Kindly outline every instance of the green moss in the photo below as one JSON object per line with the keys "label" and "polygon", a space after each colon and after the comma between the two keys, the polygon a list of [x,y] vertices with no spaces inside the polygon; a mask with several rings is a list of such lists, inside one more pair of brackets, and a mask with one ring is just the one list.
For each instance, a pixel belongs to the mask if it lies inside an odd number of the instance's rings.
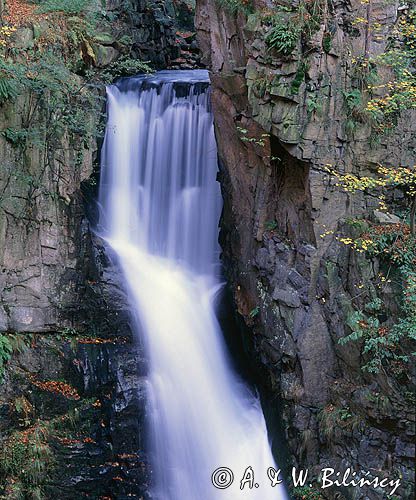
{"label": "green moss", "polygon": [[329,32],[325,32],[323,37],[322,46],[323,50],[327,53],[328,53],[331,51],[332,45],[332,38],[330,33]]}
{"label": "green moss", "polygon": [[307,64],[306,63],[302,61],[299,65],[294,79],[291,84],[290,90],[292,94],[297,94],[299,91],[302,84],[305,80],[307,68]]}

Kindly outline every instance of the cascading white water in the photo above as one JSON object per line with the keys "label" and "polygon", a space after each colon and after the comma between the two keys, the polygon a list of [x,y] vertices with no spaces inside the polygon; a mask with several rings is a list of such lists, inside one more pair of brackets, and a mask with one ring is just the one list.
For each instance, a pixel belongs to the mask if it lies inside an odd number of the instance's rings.
{"label": "cascading white water", "polygon": [[[103,235],[118,255],[148,353],[150,365],[149,384],[151,446],[155,485],[153,493],[158,500],[205,500],[249,498],[253,500],[286,499],[283,486],[271,487],[266,471],[274,464],[268,440],[265,422],[259,402],[231,369],[215,312],[215,299],[220,286],[219,268],[218,223],[222,202],[217,180],[217,155],[210,104],[208,72],[199,71],[161,72],[153,76],[130,78],[108,88],[108,121],[103,149],[100,200],[104,209],[100,224]],[[210,475],[219,467],[229,467],[235,474],[235,482],[227,489],[214,488]],[[248,465],[253,468],[258,488],[240,490],[240,480]]]}

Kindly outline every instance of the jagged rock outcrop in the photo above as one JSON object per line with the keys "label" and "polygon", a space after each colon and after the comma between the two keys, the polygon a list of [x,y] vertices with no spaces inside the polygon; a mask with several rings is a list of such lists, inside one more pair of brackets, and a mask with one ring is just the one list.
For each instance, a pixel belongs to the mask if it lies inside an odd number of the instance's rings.
{"label": "jagged rock outcrop", "polygon": [[[225,264],[239,314],[243,316],[250,333],[249,357],[255,358],[259,384],[266,393],[265,400],[279,400],[291,464],[309,466],[316,475],[322,467],[329,466],[341,471],[348,467],[403,478],[399,498],[410,498],[412,493],[414,449],[410,442],[414,435],[414,418],[410,393],[405,393],[391,377],[366,375],[361,371],[359,349],[353,343],[342,347],[337,341],[348,332],[347,319],[353,310],[366,302],[361,283],[369,283],[379,272],[378,266],[339,242],[334,236],[320,237],[345,229],[347,218],[365,215],[371,218],[376,202],[369,196],[350,196],[331,183],[325,169],[326,164],[336,165],[345,171],[367,175],[379,163],[386,165],[414,165],[414,112],[404,111],[395,130],[388,134],[379,134],[375,144],[370,123],[358,119],[351,131],[345,98],[353,79],[350,60],[357,54],[376,56],[383,52],[400,15],[398,3],[325,2],[319,26],[307,41],[299,36],[292,54],[285,56],[268,48],[265,41],[268,23],[262,24],[261,17],[280,8],[275,1],[253,1],[253,13],[247,17],[242,11],[251,2],[241,2],[240,12],[232,13],[225,1],[201,0],[197,2],[196,23],[201,49],[212,72],[213,102],[225,205],[222,220],[222,242]],[[364,488],[356,493],[340,488],[337,498],[383,498],[383,492]],[[383,297],[386,311],[396,312],[392,288],[386,286]],[[353,21],[361,16],[368,27],[368,15],[377,26],[377,32],[357,28]],[[324,45],[329,32],[332,45]]]}

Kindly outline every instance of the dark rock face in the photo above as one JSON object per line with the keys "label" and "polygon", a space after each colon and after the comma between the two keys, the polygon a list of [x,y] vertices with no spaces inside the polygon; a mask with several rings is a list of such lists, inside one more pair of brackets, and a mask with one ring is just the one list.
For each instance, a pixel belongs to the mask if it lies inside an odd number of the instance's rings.
{"label": "dark rock face", "polygon": [[115,344],[99,349],[89,346],[80,349],[77,356],[80,361],[80,368],[83,378],[85,396],[98,397],[102,401],[101,418],[92,425],[92,436],[96,442],[92,448],[84,445],[72,447],[57,460],[67,460],[71,466],[67,468],[65,480],[60,474],[50,488],[65,492],[64,498],[75,498],[81,493],[89,493],[89,496],[108,496],[112,498],[147,498],[147,489],[150,482],[150,470],[147,463],[145,436],[145,375],[139,371],[143,361],[134,342],[129,341],[122,344]]}
{"label": "dark rock face", "polygon": [[[348,467],[403,479],[399,498],[411,498],[413,484],[414,438],[414,416],[411,393],[390,377],[365,375],[361,369],[359,348],[354,344],[340,345],[337,341],[348,332],[347,320],[354,307],[362,307],[365,299],[356,291],[360,283],[370,281],[379,271],[377,262],[370,262],[332,237],[320,237],[326,230],[335,231],[345,228],[345,218],[364,214],[370,215],[375,207],[373,199],[363,196],[352,199],[327,181],[324,165],[341,163],[345,169],[365,175],[376,163],[414,165],[411,112],[405,112],[393,133],[381,137],[379,147],[369,147],[370,127],[362,122],[351,138],[345,131],[346,116],[342,93],[349,83],[347,46],[360,47],[367,35],[349,32],[347,20],[361,8],[360,2],[337,2],[327,21],[334,26],[333,48],[328,55],[322,48],[323,28],[316,33],[303,54],[302,48],[289,57],[280,57],[265,47],[263,31],[255,14],[247,19],[242,13],[232,14],[213,0],[200,0],[197,4],[196,24],[204,62],[212,69],[213,103],[221,168],[220,176],[224,197],[221,238],[224,262],[237,309],[250,333],[246,346],[258,374],[257,382],[264,392],[266,413],[276,420],[276,412],[267,407],[267,401],[277,401],[289,451],[289,465],[309,467],[315,478],[323,466],[342,471]],[[396,6],[377,4],[373,19],[380,23],[385,37],[383,42],[367,39],[368,54],[380,54],[397,19]],[[341,488],[326,494],[333,498],[357,498],[382,499],[383,491],[364,488],[355,492]],[[306,107],[312,91],[323,98],[323,113],[308,113]],[[292,90],[301,61],[307,69],[297,92]],[[395,306],[388,289],[383,297],[387,311],[394,315]],[[271,2],[253,1],[255,12],[272,7]],[[266,92],[261,88],[264,81],[269,82]]]}
{"label": "dark rock face", "polygon": [[[147,491],[150,480],[150,470],[147,463],[144,432],[145,390],[145,376],[142,371],[143,361],[136,344],[130,339],[115,339],[111,342],[85,344],[83,339],[76,340],[58,339],[53,335],[37,335],[36,343],[15,358],[8,367],[0,398],[0,411],[2,418],[0,429],[0,450],[8,450],[7,435],[26,428],[16,412],[16,401],[23,397],[32,410],[28,418],[34,423],[47,425],[53,419],[65,418],[69,411],[78,408],[76,427],[70,439],[63,439],[53,432],[49,439],[53,460],[46,479],[41,483],[46,498],[63,498],[67,499],[108,497],[116,499],[129,498],[147,498]],[[80,397],[79,401],[73,402],[61,395],[38,389],[31,383],[32,377],[46,381],[64,380],[77,390]]]}
{"label": "dark rock face", "polygon": [[199,60],[199,51],[195,41],[195,34],[185,32],[193,31],[193,10],[186,0],[171,0],[167,1],[157,0],[108,0],[106,9],[110,15],[117,16],[122,22],[121,27],[115,35],[115,41],[125,36],[131,37],[132,41],[131,50],[134,57],[144,61],[150,61],[155,68],[162,69],[169,67],[180,67],[186,68],[198,66]]}
{"label": "dark rock face", "polygon": [[[66,441],[52,438],[54,465],[43,487],[47,499],[57,497],[66,499],[87,498],[148,498],[148,489],[151,482],[151,471],[147,461],[145,428],[147,364],[140,341],[132,332],[132,318],[121,280],[121,272],[112,260],[112,254],[100,238],[93,235],[85,219],[80,230],[79,249],[80,269],[66,271],[59,286],[65,286],[65,280],[71,279],[77,292],[75,300],[66,302],[61,321],[73,325],[59,333],[41,334],[20,354],[14,356],[7,367],[6,378],[0,392],[0,412],[4,417],[0,430],[0,449],[7,449],[7,438],[11,432],[21,429],[21,422],[13,420],[17,399],[24,397],[33,409],[33,419],[46,422],[66,415],[75,408],[79,415],[79,429],[73,439]],[[77,390],[80,400],[73,404],[64,397],[33,388],[33,377],[43,381],[63,380]]]}

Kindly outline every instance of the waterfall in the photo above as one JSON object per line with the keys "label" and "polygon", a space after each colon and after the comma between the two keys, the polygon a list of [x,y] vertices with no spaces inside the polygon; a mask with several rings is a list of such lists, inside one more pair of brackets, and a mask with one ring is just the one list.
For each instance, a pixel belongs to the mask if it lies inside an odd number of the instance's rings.
{"label": "waterfall", "polygon": [[[270,449],[264,418],[259,401],[232,370],[215,312],[216,298],[221,287],[218,236],[218,224],[222,203],[217,176],[217,153],[211,112],[208,73],[201,70],[189,71],[164,71],[154,75],[129,78],[108,87],[108,120],[102,154],[100,200],[103,210],[100,222],[101,232],[117,255],[125,278],[132,308],[138,319],[138,329],[149,358],[149,430],[154,482],[153,497],[160,500],[237,500],[244,497],[253,500],[286,499],[283,486],[271,487],[267,472],[269,467],[276,467]],[[227,488],[221,489],[212,485],[212,472],[221,467],[227,467],[234,472],[234,482]],[[258,487],[240,489],[240,480],[249,465],[253,469]],[[214,476],[219,483],[229,481],[226,473]]]}

